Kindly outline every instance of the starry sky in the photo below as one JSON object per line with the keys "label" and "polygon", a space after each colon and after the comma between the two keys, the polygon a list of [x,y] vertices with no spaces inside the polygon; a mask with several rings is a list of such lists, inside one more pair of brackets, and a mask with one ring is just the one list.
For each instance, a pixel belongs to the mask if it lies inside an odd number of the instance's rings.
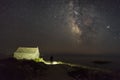
{"label": "starry sky", "polygon": [[57,53],[76,54],[103,54],[107,53],[112,54],[119,54],[120,52],[120,1],[118,0],[66,0],[0,0],[0,54],[3,55],[10,55],[20,46],[37,46],[39,47],[41,52],[46,53],[54,53],[59,54]]}

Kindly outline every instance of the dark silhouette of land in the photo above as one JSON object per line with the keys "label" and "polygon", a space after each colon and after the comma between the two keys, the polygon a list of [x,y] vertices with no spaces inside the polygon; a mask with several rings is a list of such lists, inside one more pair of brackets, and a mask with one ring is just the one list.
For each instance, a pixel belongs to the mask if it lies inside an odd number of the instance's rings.
{"label": "dark silhouette of land", "polygon": [[17,60],[13,58],[9,58],[9,59],[0,60],[0,80],[120,80],[120,73],[113,72],[111,71],[107,71],[91,68],[76,66],[71,66],[64,64],[51,65],[47,65],[41,62],[37,62],[30,60]]}

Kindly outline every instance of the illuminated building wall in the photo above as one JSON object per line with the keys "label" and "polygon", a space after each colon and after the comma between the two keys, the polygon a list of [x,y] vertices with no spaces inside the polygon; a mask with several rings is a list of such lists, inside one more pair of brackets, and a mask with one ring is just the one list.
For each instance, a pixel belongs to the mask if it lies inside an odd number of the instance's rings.
{"label": "illuminated building wall", "polygon": [[13,57],[17,59],[29,59],[27,60],[39,58],[40,54],[39,52],[39,48],[38,47],[34,48],[30,47],[20,47],[14,52],[14,56]]}

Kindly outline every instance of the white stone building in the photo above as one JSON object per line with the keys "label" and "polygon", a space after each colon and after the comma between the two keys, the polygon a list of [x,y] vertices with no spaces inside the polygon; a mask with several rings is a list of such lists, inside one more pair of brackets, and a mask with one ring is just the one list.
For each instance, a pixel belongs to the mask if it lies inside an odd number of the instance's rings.
{"label": "white stone building", "polygon": [[32,48],[34,47],[19,47],[14,53],[14,58],[19,59],[27,59],[28,60],[35,59],[39,58],[40,54],[39,52],[39,48],[37,47]]}

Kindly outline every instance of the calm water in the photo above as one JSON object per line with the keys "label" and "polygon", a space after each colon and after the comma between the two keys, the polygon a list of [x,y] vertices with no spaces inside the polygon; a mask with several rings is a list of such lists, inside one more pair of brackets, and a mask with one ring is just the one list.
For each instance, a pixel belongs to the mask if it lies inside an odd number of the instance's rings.
{"label": "calm water", "polygon": [[[102,56],[98,55],[100,56],[97,55],[93,55],[87,56],[83,55],[85,56],[81,55],[82,56],[78,55],[64,55],[66,56],[61,55],[57,56],[59,55],[55,55],[54,58],[54,60],[58,60],[71,63],[83,65],[94,67],[103,68],[104,69],[119,70],[120,72],[120,56],[116,56],[110,55],[112,56],[106,55],[108,56],[100,55]],[[105,64],[96,64],[92,62],[96,60],[100,60],[111,61],[111,63]],[[44,58],[48,60],[49,58],[49,57],[48,55],[47,57]]]}

